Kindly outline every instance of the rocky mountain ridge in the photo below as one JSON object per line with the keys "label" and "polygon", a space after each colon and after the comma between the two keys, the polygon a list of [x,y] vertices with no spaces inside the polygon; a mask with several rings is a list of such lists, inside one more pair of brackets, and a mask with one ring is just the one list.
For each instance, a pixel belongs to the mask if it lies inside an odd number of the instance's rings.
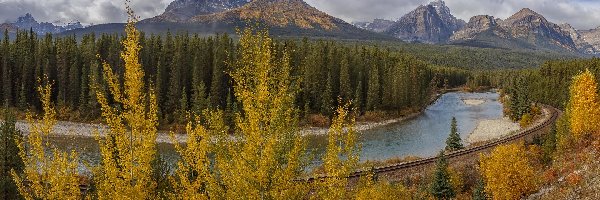
{"label": "rocky mountain ridge", "polygon": [[62,25],[56,25],[52,23],[46,22],[39,22],[29,13],[28,13],[18,18],[15,22],[9,23],[5,23],[0,26],[0,30],[7,30],[10,32],[14,32],[17,30],[31,30],[39,35],[43,35],[47,33],[60,33],[66,31],[82,28],[85,27],[79,22],[75,22],[69,23]]}
{"label": "rocky mountain ridge", "polygon": [[176,0],[171,2],[165,10],[165,12],[160,15],[150,19],[156,22],[186,22],[191,18],[195,16],[202,15],[206,15],[215,13],[222,12],[238,8],[252,1],[250,0]]}
{"label": "rocky mountain ridge", "polygon": [[437,44],[442,43],[446,43],[451,36],[465,25],[465,22],[455,17],[451,14],[449,9],[442,0],[438,0],[426,5],[422,5],[402,17],[387,29],[382,32],[384,33],[409,42],[419,42]]}
{"label": "rocky mountain ridge", "polygon": [[353,25],[360,28],[371,31],[379,33],[383,32],[393,25],[395,22],[391,20],[381,19],[376,19],[372,22],[352,22]]}
{"label": "rocky mountain ridge", "polygon": [[[237,29],[242,29],[249,26],[258,26],[258,28],[267,28],[272,35],[282,37],[305,37],[328,38],[360,40],[398,40],[392,37],[358,28],[342,20],[327,14],[313,7],[302,0],[174,0],[163,13],[157,16],[140,21],[137,25],[138,29],[150,34],[164,34],[168,32],[179,32],[196,33],[209,35],[219,33],[226,33],[235,34]],[[122,33],[123,23],[114,23],[112,24],[102,24],[89,27],[82,30],[70,31],[63,33],[81,35],[92,32],[99,33]]]}
{"label": "rocky mountain ridge", "polygon": [[448,8],[442,0],[436,0],[426,5],[422,5],[392,23],[384,23],[380,20],[370,22],[354,23],[357,27],[376,32],[381,32],[398,38],[408,42],[418,42],[436,44],[453,44],[482,47],[503,48],[543,49],[585,53],[586,54],[600,54],[600,28],[589,30],[577,30],[568,24],[559,25],[549,21],[542,15],[528,8],[524,8],[508,18],[503,20],[489,15],[479,15],[471,17],[468,23],[454,17]]}

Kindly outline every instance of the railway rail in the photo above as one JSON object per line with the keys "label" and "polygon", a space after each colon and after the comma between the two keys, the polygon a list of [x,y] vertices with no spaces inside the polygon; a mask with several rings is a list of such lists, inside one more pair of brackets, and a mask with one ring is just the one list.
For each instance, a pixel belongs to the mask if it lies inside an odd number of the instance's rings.
{"label": "railway rail", "polygon": [[[471,147],[461,150],[448,153],[446,156],[449,159],[480,152],[493,148],[500,145],[509,143],[527,137],[552,125],[558,117],[559,111],[553,107],[547,106],[543,106],[546,110],[550,112],[550,116],[543,122],[535,126],[521,132],[479,146]],[[375,168],[370,170],[362,170],[351,173],[347,178],[350,179],[363,177],[370,173],[378,175],[384,173],[398,171],[421,166],[433,163],[437,161],[438,157],[432,157],[419,160],[396,164],[388,166]],[[319,176],[306,179],[298,180],[299,181],[312,182],[329,178],[328,176]],[[83,184],[79,186],[82,192],[86,193],[91,188],[87,185]]]}
{"label": "railway rail", "polygon": [[[559,114],[558,110],[550,106],[544,105],[543,108],[550,112],[550,116],[543,122],[535,126],[522,131],[520,133],[507,136],[497,140],[481,145],[467,148],[462,150],[451,152],[445,155],[449,159],[480,152],[505,144],[519,140],[538,132],[552,125],[557,119]],[[362,170],[351,173],[347,178],[349,179],[358,178],[371,174],[379,175],[379,174],[403,170],[430,164],[438,161],[438,156],[414,161],[401,163],[388,166],[374,168],[369,170]],[[329,178],[328,176],[318,176],[305,179],[303,181],[312,182],[317,180],[321,180]]]}

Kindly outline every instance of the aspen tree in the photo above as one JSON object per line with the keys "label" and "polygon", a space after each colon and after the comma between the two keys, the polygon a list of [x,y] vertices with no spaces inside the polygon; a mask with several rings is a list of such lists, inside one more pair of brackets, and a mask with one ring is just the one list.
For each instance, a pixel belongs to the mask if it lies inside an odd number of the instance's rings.
{"label": "aspen tree", "polygon": [[520,198],[529,193],[535,191],[535,176],[533,168],[528,159],[524,144],[512,144],[496,147],[489,156],[481,156],[480,163],[480,171],[485,181],[485,192],[493,197],[493,199],[504,200],[520,199]]}
{"label": "aspen tree", "polygon": [[329,130],[328,133],[328,139],[327,150],[324,158],[323,159],[323,166],[327,177],[319,186],[320,188],[318,194],[319,198],[332,200],[349,198],[346,189],[348,183],[347,176],[355,169],[359,159],[359,153],[357,133],[355,129],[355,119],[350,116],[349,103],[338,107]]}
{"label": "aspen tree", "polygon": [[239,52],[239,59],[233,65],[233,70],[230,74],[234,81],[234,89],[235,95],[241,106],[241,111],[236,117],[233,138],[228,137],[220,149],[225,150],[217,154],[216,170],[220,173],[220,179],[225,190],[225,198],[232,199],[243,197],[249,199],[284,199],[304,196],[306,192],[298,192],[297,189],[301,189],[301,184],[294,181],[302,172],[306,163],[305,156],[305,143],[298,130],[297,110],[294,106],[295,97],[298,90],[290,73],[290,57],[285,49],[280,59],[276,58],[277,53],[274,48],[273,42],[266,31],[258,31],[254,34],[252,29],[246,29],[240,33]]}
{"label": "aspen tree", "polygon": [[152,169],[151,165],[156,153],[157,121],[157,105],[156,96],[152,88],[144,86],[144,73],[138,57],[140,50],[139,39],[140,33],[135,27],[137,19],[129,5],[130,1],[126,1],[128,20],[125,30],[127,38],[123,41],[124,51],[120,54],[126,65],[122,84],[108,63],[103,63],[104,79],[108,83],[110,95],[105,92],[97,92],[97,98],[102,110],[102,115],[110,129],[105,140],[98,137],[101,154],[101,166],[96,170],[94,175],[97,186],[98,199],[152,199],[153,192],[149,188],[155,188],[155,184],[152,178]]}
{"label": "aspen tree", "polygon": [[581,138],[585,135],[594,133],[599,131],[600,115],[599,100],[597,92],[597,83],[593,74],[588,69],[586,71],[574,77],[570,89],[570,98],[567,109],[570,119],[569,117],[570,128],[576,140]]}
{"label": "aspen tree", "polygon": [[29,200],[38,199],[61,199],[73,200],[82,198],[79,186],[79,180],[77,168],[78,164],[77,154],[73,151],[69,154],[55,149],[49,155],[46,150],[50,148],[48,138],[52,133],[53,128],[56,124],[56,112],[51,101],[51,83],[44,86],[39,86],[38,90],[44,112],[42,119],[38,122],[34,120],[32,114],[27,114],[27,119],[31,126],[29,135],[26,136],[26,141],[19,141],[18,146],[20,150],[19,154],[25,164],[24,173],[22,177],[13,170],[12,175],[18,188],[19,192],[24,198]]}
{"label": "aspen tree", "polygon": [[[171,182],[174,187],[174,193],[169,197],[172,199],[193,199],[197,200],[206,199],[222,199],[223,190],[219,185],[217,178],[218,173],[211,172],[211,163],[209,154],[214,153],[215,149],[212,144],[211,137],[225,131],[226,129],[222,119],[224,114],[221,111],[217,112],[207,112],[204,116],[207,116],[209,127],[207,128],[198,123],[201,121],[199,117],[195,117],[193,122],[188,123],[186,127],[186,131],[188,138],[184,147],[176,142],[175,147],[180,154],[181,158],[177,164],[177,170],[175,173],[175,178],[171,178]],[[171,136],[175,140],[174,135]]]}

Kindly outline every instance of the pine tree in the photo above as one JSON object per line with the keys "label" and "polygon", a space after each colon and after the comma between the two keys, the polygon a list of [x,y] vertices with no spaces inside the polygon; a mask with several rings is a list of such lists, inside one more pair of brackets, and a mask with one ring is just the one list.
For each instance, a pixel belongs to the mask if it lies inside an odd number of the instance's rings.
{"label": "pine tree", "polygon": [[179,104],[177,114],[178,112],[177,121],[178,119],[177,123],[182,124],[185,122],[188,114],[189,108],[189,104],[187,92],[185,87],[183,87],[182,92],[181,90],[182,95],[179,101]]}
{"label": "pine tree", "polygon": [[362,114],[363,110],[363,104],[364,106],[363,99],[363,84],[361,75],[359,72],[359,78],[354,96],[354,101],[353,99],[355,109],[358,113],[359,115]]}
{"label": "pine tree", "polygon": [[455,117],[453,117],[451,123],[451,129],[450,134],[446,141],[446,146],[445,150],[448,151],[454,151],[459,150],[464,148],[461,139],[459,132],[458,134],[457,121]]}
{"label": "pine tree", "polygon": [[181,37],[177,36],[175,42],[175,51],[173,59],[169,67],[170,71],[169,84],[167,95],[167,100],[166,104],[167,109],[163,111],[169,114],[171,119],[178,117],[172,115],[184,108],[180,108],[180,101],[182,97],[182,81],[183,77],[182,68],[184,68],[183,64],[184,50],[184,46]]}
{"label": "pine tree", "polygon": [[226,99],[226,90],[225,75],[226,65],[228,54],[229,39],[227,35],[223,35],[219,37],[216,43],[216,48],[214,51],[214,59],[213,63],[212,76],[210,88],[210,98],[211,106],[216,108],[223,107]]}
{"label": "pine tree", "polygon": [[208,108],[209,102],[207,97],[205,93],[206,89],[206,88],[203,82],[198,83],[200,84],[194,85],[194,87],[192,101],[192,113],[197,116],[200,116],[204,110]]}
{"label": "pine tree", "polygon": [[379,71],[377,67],[378,66],[373,66],[370,71],[369,74],[368,86],[367,97],[367,110],[371,111],[379,109],[380,103],[380,90],[379,75]]}
{"label": "pine tree", "polygon": [[322,94],[321,113],[326,115],[330,115],[332,111],[333,107],[333,93],[332,78],[331,73],[328,73],[326,84],[324,90],[324,92]]}
{"label": "pine tree", "polygon": [[485,191],[485,183],[483,180],[479,180],[476,185],[474,191],[473,189],[473,194],[472,196],[473,200],[486,200],[488,199],[487,195]]}
{"label": "pine tree", "polygon": [[434,174],[433,181],[430,187],[432,195],[438,199],[451,199],[456,196],[455,192],[450,181],[450,175],[448,169],[448,162],[445,156],[443,150],[438,156],[438,160],[436,164],[436,169]]}
{"label": "pine tree", "polygon": [[339,90],[340,96],[343,100],[351,100],[353,92],[351,88],[349,65],[347,55],[346,57],[345,55],[340,64],[340,78],[339,83],[340,81],[340,86]]}
{"label": "pine tree", "polygon": [[511,113],[510,117],[515,121],[521,120],[522,116],[530,112],[531,104],[530,95],[528,90],[525,78],[520,77],[515,81],[515,85],[511,88],[511,92],[510,107]]}
{"label": "pine tree", "polygon": [[23,159],[19,155],[19,150],[17,142],[22,140],[21,132],[15,128],[16,121],[14,115],[6,107],[4,117],[5,121],[0,124],[0,153],[0,177],[0,199],[20,199],[20,197],[17,186],[13,180],[10,172],[13,170],[18,174],[22,174],[24,167]]}

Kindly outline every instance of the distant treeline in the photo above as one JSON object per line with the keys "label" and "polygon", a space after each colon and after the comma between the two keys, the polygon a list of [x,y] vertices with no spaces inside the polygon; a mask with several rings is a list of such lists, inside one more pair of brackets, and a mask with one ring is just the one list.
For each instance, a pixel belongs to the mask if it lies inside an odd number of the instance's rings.
{"label": "distant treeline", "polygon": [[[301,115],[316,114],[331,115],[340,98],[345,101],[352,100],[355,108],[361,113],[377,110],[389,111],[423,107],[428,102],[434,89],[441,87],[453,87],[465,84],[471,75],[467,71],[441,67],[434,67],[408,54],[378,47],[373,45],[345,44],[332,41],[284,40],[273,43],[277,49],[286,49],[291,53],[289,61],[292,67],[292,74],[297,80],[299,93],[296,103]],[[94,83],[101,89],[107,87],[102,74],[102,63],[106,61],[123,78],[123,62],[121,55],[123,36],[85,34],[80,41],[75,36],[57,37],[51,35],[39,36],[29,31],[18,32],[16,38],[9,38],[7,32],[0,46],[0,75],[1,79],[0,98],[4,106],[38,110],[40,106],[35,88],[45,75],[53,82],[53,100],[62,111],[71,113],[70,117],[85,120],[98,119],[100,112],[96,99]],[[231,65],[238,57],[238,45],[227,35],[204,37],[185,33],[179,34],[168,33],[164,36],[142,34],[140,42],[142,47],[140,54],[141,63],[144,68],[147,85],[155,89],[158,99],[161,123],[168,124],[185,119],[187,110],[197,114],[207,108],[217,108],[232,112],[240,107],[235,97],[230,76]]]}
{"label": "distant treeline", "polygon": [[495,70],[518,69],[537,68],[547,61],[559,59],[573,59],[581,56],[574,53],[564,53],[547,51],[543,51],[512,49],[482,48],[447,45],[405,44],[407,45],[398,45],[397,49],[404,51],[413,55],[420,59],[436,65],[456,67],[475,70]]}
{"label": "distant treeline", "polygon": [[600,75],[600,58],[594,58],[590,59],[558,60],[545,62],[539,69],[531,70],[516,71],[512,72],[512,80],[507,85],[511,94],[523,94],[520,96],[526,96],[529,101],[547,104],[564,110],[569,98],[569,88],[572,82],[573,77],[583,72],[588,68],[595,76],[597,80]]}

